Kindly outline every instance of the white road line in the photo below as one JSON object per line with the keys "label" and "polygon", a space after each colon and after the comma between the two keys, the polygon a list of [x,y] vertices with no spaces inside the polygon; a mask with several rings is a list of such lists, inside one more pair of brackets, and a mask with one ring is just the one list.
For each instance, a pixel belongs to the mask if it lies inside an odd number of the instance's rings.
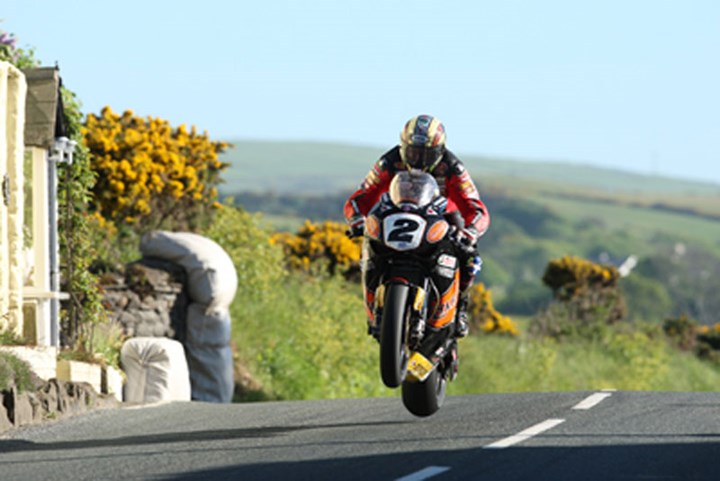
{"label": "white road line", "polygon": [[564,419],[549,419],[522,431],[517,434],[500,440],[483,447],[486,449],[493,449],[506,448],[515,444],[519,443],[548,430],[564,422]]}
{"label": "white road line", "polygon": [[445,472],[451,469],[449,467],[435,466],[430,466],[419,471],[397,479],[396,481],[421,481]]}
{"label": "white road line", "polygon": [[590,409],[598,404],[605,399],[611,396],[613,394],[610,392],[599,392],[601,393],[596,393],[590,396],[574,406],[572,409],[577,410],[586,410]]}

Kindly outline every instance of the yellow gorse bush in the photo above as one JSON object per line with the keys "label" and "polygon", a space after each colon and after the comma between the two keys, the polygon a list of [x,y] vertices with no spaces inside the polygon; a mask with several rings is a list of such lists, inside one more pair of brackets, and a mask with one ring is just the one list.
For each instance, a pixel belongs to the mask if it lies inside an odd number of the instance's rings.
{"label": "yellow gorse bush", "polygon": [[616,287],[620,276],[618,270],[613,266],[599,264],[580,258],[572,256],[564,256],[564,257],[550,261],[542,279],[545,284],[551,288],[556,298],[563,300],[568,300],[586,294],[588,290],[599,290]]}
{"label": "yellow gorse bush", "polygon": [[83,138],[92,156],[92,167],[97,176],[94,192],[95,209],[103,218],[118,223],[136,224],[142,223],[151,229],[160,225],[168,218],[181,223],[191,221],[199,212],[217,205],[217,185],[220,181],[220,172],[229,166],[219,160],[217,155],[229,146],[223,142],[211,141],[206,133],[199,134],[194,126],[189,129],[183,124],[174,129],[167,120],[151,117],[142,118],[135,116],[131,110],[127,110],[121,115],[114,113],[110,107],[104,107],[99,116],[89,113],[82,129]]}
{"label": "yellow gorse bush", "polygon": [[323,269],[326,265],[331,274],[340,271],[344,273],[359,266],[361,247],[361,238],[349,239],[345,233],[347,228],[345,224],[331,221],[326,221],[319,224],[306,220],[296,234],[282,233],[276,233],[271,238],[271,243],[281,245],[285,253],[286,260],[291,268],[309,271],[321,264]]}
{"label": "yellow gorse bush", "polygon": [[471,328],[480,329],[486,333],[504,334],[514,336],[519,335],[520,331],[510,317],[504,315],[497,311],[493,305],[491,293],[483,283],[479,283],[471,288],[469,311]]}
{"label": "yellow gorse bush", "polygon": [[627,308],[619,284],[620,274],[615,266],[599,264],[571,255],[549,261],[542,279],[543,283],[552,290],[555,302],[535,315],[530,325],[530,332],[535,335],[559,339],[564,337],[577,336],[598,338],[604,335],[606,326],[615,324],[625,319]]}

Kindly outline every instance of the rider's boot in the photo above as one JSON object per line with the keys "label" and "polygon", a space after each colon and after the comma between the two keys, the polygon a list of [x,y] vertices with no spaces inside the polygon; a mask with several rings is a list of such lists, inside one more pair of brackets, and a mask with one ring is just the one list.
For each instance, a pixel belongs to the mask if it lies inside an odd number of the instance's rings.
{"label": "rider's boot", "polygon": [[367,333],[372,336],[375,340],[379,342],[380,340],[380,333],[379,326],[368,319]]}
{"label": "rider's boot", "polygon": [[458,372],[459,364],[459,360],[457,348],[457,342],[453,342],[453,343],[445,359],[445,368],[444,375],[448,381],[452,381],[456,379]]}
{"label": "rider's boot", "polygon": [[463,338],[467,336],[469,332],[469,327],[468,308],[469,300],[467,295],[462,295],[458,302],[458,312],[456,322],[455,335],[459,338]]}

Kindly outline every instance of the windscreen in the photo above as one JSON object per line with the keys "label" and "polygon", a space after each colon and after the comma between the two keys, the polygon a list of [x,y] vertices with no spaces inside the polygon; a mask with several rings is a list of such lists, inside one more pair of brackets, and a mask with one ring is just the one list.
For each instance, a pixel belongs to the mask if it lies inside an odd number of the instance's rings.
{"label": "windscreen", "polygon": [[391,182],[389,189],[389,194],[392,201],[396,206],[405,203],[411,203],[423,208],[439,196],[439,188],[437,182],[430,174],[418,171],[402,171],[397,173]]}

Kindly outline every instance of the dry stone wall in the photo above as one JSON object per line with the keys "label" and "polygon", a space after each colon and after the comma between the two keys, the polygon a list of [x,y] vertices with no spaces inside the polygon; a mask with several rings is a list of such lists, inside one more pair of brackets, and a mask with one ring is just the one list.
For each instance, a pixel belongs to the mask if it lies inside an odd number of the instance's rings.
{"label": "dry stone wall", "polygon": [[103,280],[105,306],[109,311],[111,319],[119,323],[128,337],[168,337],[184,343],[188,300],[185,288],[186,275],[182,267],[170,262],[151,258],[144,258],[128,265],[124,274],[105,276]]}
{"label": "dry stone wall", "polygon": [[50,420],[55,420],[72,415],[79,414],[95,409],[116,407],[119,403],[113,396],[98,394],[90,384],[60,381],[56,379],[51,379],[46,382],[39,382],[36,389],[32,391],[19,392],[15,386],[0,392],[0,433],[11,429],[40,423]]}

